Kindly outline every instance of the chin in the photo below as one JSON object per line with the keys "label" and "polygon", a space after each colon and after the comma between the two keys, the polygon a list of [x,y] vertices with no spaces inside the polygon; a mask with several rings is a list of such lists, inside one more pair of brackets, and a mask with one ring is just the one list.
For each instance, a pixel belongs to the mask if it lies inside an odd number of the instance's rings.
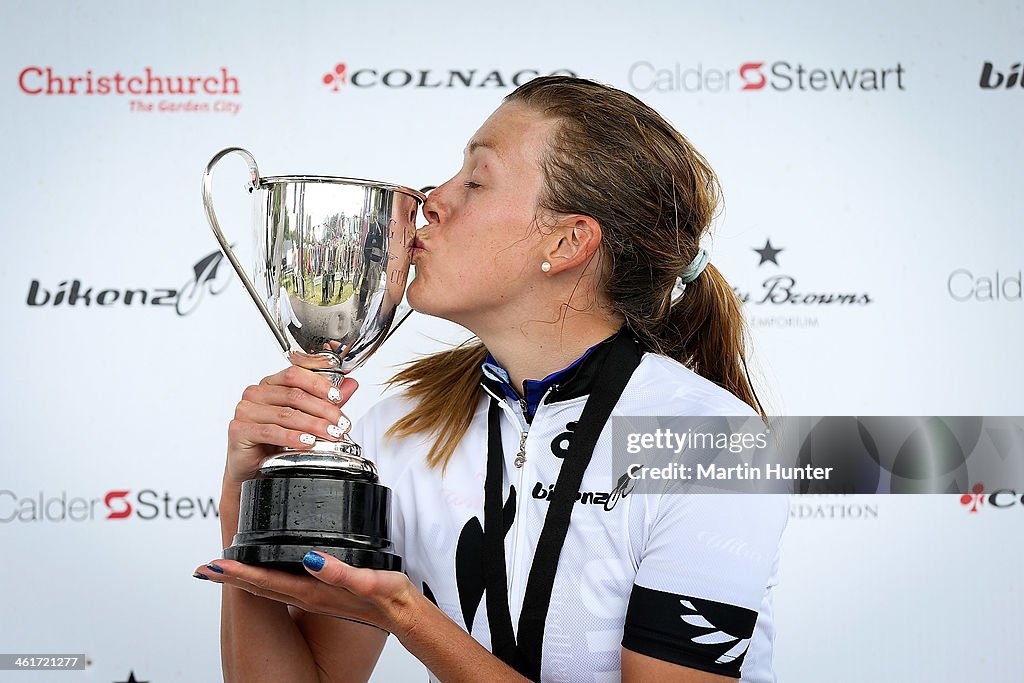
{"label": "chin", "polygon": [[409,304],[412,309],[419,313],[427,315],[438,315],[438,307],[435,302],[431,302],[431,297],[428,292],[424,292],[423,282],[414,279],[409,285],[406,291],[406,297]]}

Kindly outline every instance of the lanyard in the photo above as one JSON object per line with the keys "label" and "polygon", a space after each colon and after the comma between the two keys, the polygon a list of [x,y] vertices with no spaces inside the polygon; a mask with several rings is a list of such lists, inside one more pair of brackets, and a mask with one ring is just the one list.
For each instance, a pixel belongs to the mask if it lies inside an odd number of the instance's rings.
{"label": "lanyard", "polygon": [[502,520],[502,485],[504,465],[498,402],[492,396],[488,412],[488,447],[484,510],[484,554],[483,567],[486,591],[486,604],[493,653],[528,679],[538,681],[540,676],[543,634],[559,557],[566,538],[573,508],[599,436],[640,360],[636,343],[628,335],[620,333],[613,341],[598,370],[599,381],[594,382],[557,477],[528,578],[519,623],[517,643],[510,614],[504,542],[505,530]]}

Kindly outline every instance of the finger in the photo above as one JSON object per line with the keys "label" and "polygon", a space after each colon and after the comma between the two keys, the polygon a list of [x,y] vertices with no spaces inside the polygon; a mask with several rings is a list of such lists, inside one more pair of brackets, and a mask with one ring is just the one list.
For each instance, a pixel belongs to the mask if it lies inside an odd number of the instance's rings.
{"label": "finger", "polygon": [[349,423],[348,418],[332,406],[334,415],[332,420],[328,420],[308,414],[295,408],[253,403],[243,400],[236,409],[236,419],[245,422],[260,424],[272,424],[303,433],[313,434],[321,438],[332,440],[337,440],[341,438],[344,432],[339,423],[344,416],[344,422]]}
{"label": "finger", "polygon": [[376,579],[374,570],[354,567],[332,556],[310,550],[303,558],[303,565],[309,573],[317,579],[328,584],[348,589],[354,593],[361,595],[369,593]]}
{"label": "finger", "polygon": [[285,596],[290,604],[305,603],[310,591],[316,587],[316,583],[304,576],[223,559],[217,559],[196,569],[195,575],[204,575],[207,579],[241,588],[250,592],[258,591],[262,593]]}
{"label": "finger", "polygon": [[294,606],[305,611],[310,611],[307,605],[294,596],[266,589],[262,589],[254,585],[235,578],[228,578],[212,573],[209,567],[202,567],[193,574],[196,579],[208,580],[212,583],[236,588],[254,596],[275,601]]}
{"label": "finger", "polygon": [[235,419],[230,422],[228,428],[228,436],[229,442],[246,447],[271,445],[302,450],[308,449],[315,444],[317,436],[309,433],[290,429],[274,424],[261,424]]}
{"label": "finger", "polygon": [[[300,388],[274,385],[259,385],[249,387],[243,392],[239,408],[245,403],[275,406],[294,409],[310,415],[319,417],[331,422],[337,422],[341,414],[339,406],[324,398],[315,396]],[[236,410],[236,417],[242,417]]]}
{"label": "finger", "polygon": [[339,387],[335,387],[327,373],[317,373],[294,365],[282,371],[263,379],[260,384],[268,385],[289,386],[303,389],[314,396],[325,398],[333,403],[340,405],[350,397],[358,385],[348,378],[344,379]]}

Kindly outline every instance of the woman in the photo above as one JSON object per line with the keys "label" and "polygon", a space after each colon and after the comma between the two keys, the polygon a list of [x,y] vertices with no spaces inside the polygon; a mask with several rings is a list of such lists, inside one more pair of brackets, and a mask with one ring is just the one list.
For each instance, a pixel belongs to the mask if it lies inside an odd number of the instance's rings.
{"label": "woman", "polygon": [[[717,209],[717,180],[704,159],[658,114],[627,93],[581,79],[545,76],[515,90],[471,139],[459,174],[432,192],[423,208],[428,224],[419,231],[412,250],[417,273],[407,292],[414,309],[462,324],[480,340],[415,362],[393,379],[405,391],[380,403],[359,421],[355,438],[376,461],[382,483],[394,489],[394,543],[409,574],[355,568],[314,552],[305,557],[309,576],[294,576],[217,559],[195,573],[223,584],[222,653],[227,680],[366,680],[390,632],[440,680],[665,681],[774,680],[771,667],[772,625],[771,593],[788,505],[783,497],[692,495],[629,495],[628,477],[611,484],[611,415],[756,415],[761,408],[747,378],[739,301],[699,244]],[[236,531],[240,486],[277,447],[304,448],[315,437],[338,439],[350,424],[340,409],[357,385],[347,378],[339,391],[313,373],[294,366],[246,389],[231,425],[221,507],[224,546]]]}

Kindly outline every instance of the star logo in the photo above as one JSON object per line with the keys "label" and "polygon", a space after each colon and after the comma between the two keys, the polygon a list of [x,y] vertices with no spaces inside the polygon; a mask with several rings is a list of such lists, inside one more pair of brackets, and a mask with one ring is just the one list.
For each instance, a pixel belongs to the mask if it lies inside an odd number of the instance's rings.
{"label": "star logo", "polygon": [[[135,678],[133,670],[131,670],[129,676],[127,680],[119,683],[150,683],[147,681],[141,681]],[[119,682],[114,682],[117,683]]]}
{"label": "star logo", "polygon": [[769,239],[767,239],[764,247],[760,249],[755,248],[751,249],[760,255],[760,260],[757,266],[760,266],[767,262],[770,262],[778,266],[777,255],[785,249],[779,248],[774,248]]}

